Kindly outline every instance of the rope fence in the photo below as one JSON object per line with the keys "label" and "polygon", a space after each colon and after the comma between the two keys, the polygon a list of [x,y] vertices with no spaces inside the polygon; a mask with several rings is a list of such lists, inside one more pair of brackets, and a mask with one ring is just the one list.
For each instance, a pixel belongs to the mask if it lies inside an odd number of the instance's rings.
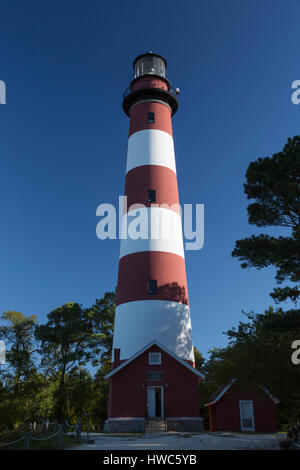
{"label": "rope fence", "polygon": [[[3,447],[7,447],[15,444],[19,442],[24,441],[24,450],[30,450],[30,441],[47,441],[57,436],[57,446],[59,449],[63,449],[63,436],[66,436],[72,434],[72,431],[64,432],[64,426],[67,428],[72,428],[67,421],[64,425],[62,424],[57,424],[56,422],[50,424],[55,424],[59,429],[51,435],[43,438],[32,437],[30,431],[26,432],[24,436],[11,442],[5,443],[0,444],[0,448]],[[76,441],[79,442],[81,441],[81,435],[82,429],[81,420],[79,419],[73,431],[73,434],[76,435]],[[43,422],[41,426],[44,426],[44,422]],[[36,429],[36,426],[33,428]]]}
{"label": "rope fence", "polygon": [[3,447],[14,444],[21,441],[25,439],[25,436],[24,436],[21,438],[16,440],[9,443],[1,444],[0,443],[0,447]]}

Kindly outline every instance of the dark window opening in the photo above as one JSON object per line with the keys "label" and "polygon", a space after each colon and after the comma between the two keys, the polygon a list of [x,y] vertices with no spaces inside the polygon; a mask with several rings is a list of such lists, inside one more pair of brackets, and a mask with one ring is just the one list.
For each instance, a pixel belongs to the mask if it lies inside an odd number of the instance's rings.
{"label": "dark window opening", "polygon": [[148,283],[148,293],[152,295],[155,294],[157,294],[157,280],[149,280]]}
{"label": "dark window opening", "polygon": [[155,121],[155,116],[154,112],[148,112],[147,115],[147,122],[150,123],[154,123]]}
{"label": "dark window opening", "polygon": [[164,380],[164,376],[163,372],[157,371],[148,371],[147,376],[147,380],[150,381],[162,381]]}
{"label": "dark window opening", "polygon": [[148,202],[156,202],[156,191],[152,189],[148,190]]}

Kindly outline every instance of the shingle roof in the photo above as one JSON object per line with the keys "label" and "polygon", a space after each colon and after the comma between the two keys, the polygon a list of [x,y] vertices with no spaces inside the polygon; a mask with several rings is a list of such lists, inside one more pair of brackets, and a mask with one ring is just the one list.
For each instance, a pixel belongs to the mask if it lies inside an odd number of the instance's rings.
{"label": "shingle roof", "polygon": [[[206,404],[203,406],[209,406],[214,404],[218,402],[222,397],[231,387],[237,379],[233,379],[229,384],[221,386],[210,398]],[[271,394],[265,387],[261,386],[260,387],[269,397],[274,403],[274,404],[278,404],[279,400],[271,395]]]}

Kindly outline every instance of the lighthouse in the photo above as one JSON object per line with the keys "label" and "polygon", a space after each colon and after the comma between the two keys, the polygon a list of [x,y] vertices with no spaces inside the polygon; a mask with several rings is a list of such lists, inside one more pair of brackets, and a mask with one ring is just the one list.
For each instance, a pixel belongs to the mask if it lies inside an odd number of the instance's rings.
{"label": "lighthouse", "polygon": [[112,368],[106,377],[110,382],[107,428],[110,432],[156,430],[202,430],[202,419],[199,415],[198,384],[203,376],[195,367],[181,219],[172,127],[172,119],[178,108],[178,90],[173,90],[166,74],[167,62],[161,55],[149,52],[137,57],[133,63],[134,77],[123,96],[123,110],[129,118],[129,131],[123,213],[121,219],[121,235],[115,321],[113,343]]}

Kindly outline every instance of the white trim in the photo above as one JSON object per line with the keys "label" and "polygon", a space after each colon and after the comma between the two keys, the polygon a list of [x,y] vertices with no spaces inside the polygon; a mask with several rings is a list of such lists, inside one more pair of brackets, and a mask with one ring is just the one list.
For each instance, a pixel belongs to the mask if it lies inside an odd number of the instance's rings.
{"label": "white trim", "polygon": [[230,389],[232,385],[236,380],[237,379],[233,379],[227,386],[223,388],[219,394],[213,401],[206,404],[203,406],[209,406],[214,404],[218,402],[226,392]]}
{"label": "white trim", "polygon": [[194,368],[188,363],[184,360],[179,357],[157,341],[155,340],[154,340],[127,360],[114,369],[105,376],[106,379],[110,378],[113,375],[118,372],[125,367],[140,355],[152,346],[156,345],[161,349],[180,363],[196,375],[197,375],[203,379],[204,379],[204,375],[200,372]]}
{"label": "white trim", "polygon": [[280,402],[277,398],[271,395],[271,394],[265,387],[261,386],[260,387],[269,397],[274,403],[275,404],[279,404]]}
{"label": "white trim", "polygon": [[171,135],[164,131],[156,129],[145,129],[136,132],[130,136],[128,141],[127,162],[127,166],[126,170],[127,174],[131,170],[139,166],[152,165],[162,166],[171,169],[176,175],[176,168],[174,147],[173,138]]}
{"label": "white trim", "polygon": [[[253,401],[254,400],[239,400],[240,421],[240,423],[242,432],[243,431],[255,431],[254,411]],[[250,404],[251,404],[252,409],[252,413],[250,417],[249,415],[249,420],[251,417],[252,421],[252,427],[247,427],[243,426],[242,418],[242,414],[241,410],[242,406],[241,405],[245,403]],[[247,416],[245,416],[243,417],[247,419]]]}

